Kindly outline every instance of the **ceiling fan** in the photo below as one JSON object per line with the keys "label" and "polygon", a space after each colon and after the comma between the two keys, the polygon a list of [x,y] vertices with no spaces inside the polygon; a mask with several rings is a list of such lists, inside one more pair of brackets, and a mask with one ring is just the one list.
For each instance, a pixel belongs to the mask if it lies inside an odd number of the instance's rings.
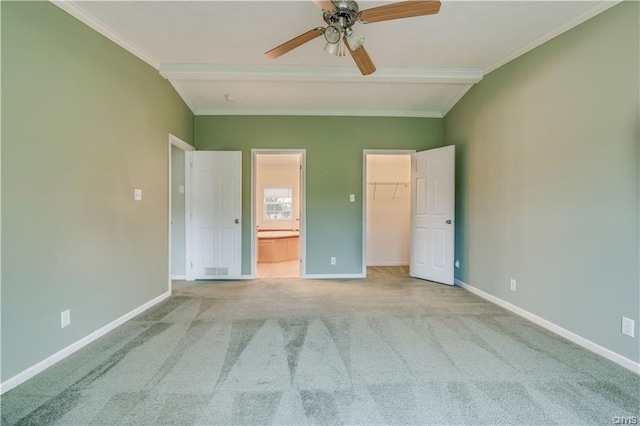
{"label": "ceiling fan", "polygon": [[345,49],[349,52],[363,75],[368,75],[374,73],[376,68],[363,45],[365,39],[352,28],[356,21],[365,24],[396,19],[435,14],[439,13],[440,1],[436,0],[409,0],[363,10],[359,10],[358,4],[353,0],[313,0],[323,11],[323,19],[327,23],[327,27],[317,27],[294,38],[264,53],[268,58],[276,58],[324,34],[327,43],[324,49],[327,53],[339,56],[346,56]]}

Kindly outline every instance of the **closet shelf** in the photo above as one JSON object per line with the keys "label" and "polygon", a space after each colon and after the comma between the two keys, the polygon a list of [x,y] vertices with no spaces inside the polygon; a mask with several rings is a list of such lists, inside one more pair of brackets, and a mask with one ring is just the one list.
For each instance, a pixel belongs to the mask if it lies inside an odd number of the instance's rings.
{"label": "closet shelf", "polygon": [[396,194],[399,186],[408,187],[409,183],[410,182],[377,182],[373,181],[375,182],[368,182],[367,185],[369,186],[373,186],[374,188],[373,195],[373,199],[375,199],[376,191],[378,186],[395,186],[393,196],[394,200],[396,198]]}

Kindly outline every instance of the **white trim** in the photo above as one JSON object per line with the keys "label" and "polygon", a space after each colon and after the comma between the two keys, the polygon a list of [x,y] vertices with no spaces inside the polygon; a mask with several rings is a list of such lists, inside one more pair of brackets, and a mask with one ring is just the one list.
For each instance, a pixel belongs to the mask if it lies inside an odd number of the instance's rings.
{"label": "white trim", "polygon": [[257,221],[255,207],[256,199],[255,187],[256,183],[256,154],[300,154],[300,163],[302,167],[300,174],[299,202],[300,218],[299,240],[300,278],[307,278],[305,274],[306,268],[306,149],[251,149],[251,189],[250,193],[251,199],[250,211],[251,217],[251,240],[250,244],[251,260],[251,274],[249,279],[255,279],[257,276],[257,260],[256,231]]}
{"label": "white trim", "polygon": [[173,245],[172,236],[172,145],[171,134],[168,135],[168,174],[167,191],[168,198],[167,213],[168,221],[167,225],[168,245],[168,262],[167,266],[168,270],[168,292],[172,293],[172,243]]}
{"label": "white trim", "polygon": [[473,84],[469,84],[471,85],[464,86],[460,92],[455,96],[454,96],[443,110],[442,113],[443,118],[466,94],[473,86]]}
{"label": "white trim", "polygon": [[251,163],[250,178],[250,218],[251,222],[250,245],[250,252],[251,276],[257,276],[257,252],[258,248],[256,246],[256,210],[255,206],[256,202],[255,198],[256,198],[255,188],[256,184],[256,175],[255,171],[256,165],[254,150],[252,148],[250,163]]}
{"label": "white trim", "polygon": [[81,8],[73,2],[57,0],[50,0],[50,2],[99,33],[157,70],[160,66],[151,56],[129,41],[121,36],[114,30],[105,24],[99,21],[98,19]]}
{"label": "white trim", "polygon": [[455,284],[471,292],[528,320],[599,355],[604,357],[640,375],[640,363],[636,362],[593,342],[558,325],[490,294],[468,284],[460,280],[454,279]]}
{"label": "white trim", "polygon": [[169,82],[180,97],[194,115],[196,114],[197,109],[196,107],[183,90],[178,81],[175,81],[169,80]]}
{"label": "white trim", "polygon": [[174,280],[186,280],[186,275],[172,275],[171,279]]}
{"label": "white trim", "polygon": [[382,265],[367,265],[367,242],[366,238],[367,232],[367,167],[367,155],[410,155],[416,152],[416,150],[371,149],[363,149],[363,169],[362,192],[363,207],[362,212],[362,275],[366,278],[367,266],[393,266],[388,264]]}
{"label": "white trim", "polygon": [[618,0],[608,0],[596,5],[596,6],[561,26],[554,29],[522,48],[508,55],[484,70],[484,76],[515,59],[523,55],[567,31],[579,25],[597,15],[616,5],[622,1]]}
{"label": "white trim", "polygon": [[301,196],[300,201],[300,224],[299,233],[303,236],[300,242],[300,266],[299,264],[301,278],[306,278],[306,234],[307,236],[306,227],[307,222],[306,207],[306,198],[307,194],[306,177],[306,172],[307,168],[306,163],[306,149],[304,149],[301,156],[301,164],[302,168],[301,175],[301,188],[300,192]]}
{"label": "white trim", "polygon": [[265,65],[223,65],[201,64],[162,64],[159,69],[160,75],[169,80],[245,81],[328,82],[386,83],[419,84],[429,83],[438,84],[472,84],[481,81],[484,75],[480,68],[429,68],[407,67],[387,67],[377,69],[375,73],[365,77],[354,67]]}
{"label": "white trim", "polygon": [[170,133],[168,135],[169,144],[175,146],[180,149],[184,151],[195,151],[195,147],[182,140],[174,135]]}
{"label": "white trim", "polygon": [[190,265],[192,260],[191,249],[191,221],[192,217],[191,210],[191,199],[192,195],[191,191],[192,181],[192,176],[191,172],[192,168],[192,155],[195,150],[185,150],[185,230],[185,273],[187,281],[192,280],[191,273],[191,269]]}
{"label": "white trim", "polygon": [[408,266],[411,264],[407,262],[390,261],[388,262],[383,261],[381,262],[376,262],[367,264],[366,266],[371,267],[384,267],[386,266],[390,267],[399,266]]}
{"label": "white trim", "polygon": [[171,292],[167,291],[117,319],[84,337],[52,355],[40,362],[26,369],[0,384],[0,394],[3,394],[19,385],[72,354],[90,343],[103,336],[117,327],[171,296]]}
{"label": "white trim", "polygon": [[438,111],[405,111],[383,110],[335,110],[331,109],[323,110],[297,109],[217,109],[203,108],[194,110],[194,115],[251,115],[274,116],[282,115],[289,116],[355,116],[378,117],[407,117],[430,118],[443,118],[442,112]]}
{"label": "white trim", "polygon": [[365,274],[308,274],[303,278],[308,279],[360,279],[365,278]]}

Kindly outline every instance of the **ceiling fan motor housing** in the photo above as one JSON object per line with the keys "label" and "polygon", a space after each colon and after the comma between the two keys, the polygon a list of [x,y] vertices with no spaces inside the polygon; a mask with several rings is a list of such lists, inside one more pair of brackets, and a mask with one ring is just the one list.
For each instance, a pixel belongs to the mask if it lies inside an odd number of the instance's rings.
{"label": "ceiling fan motor housing", "polygon": [[323,18],[326,23],[330,25],[338,25],[344,29],[349,28],[357,22],[359,18],[359,7],[355,0],[331,0],[335,7],[335,10],[331,11],[324,11]]}

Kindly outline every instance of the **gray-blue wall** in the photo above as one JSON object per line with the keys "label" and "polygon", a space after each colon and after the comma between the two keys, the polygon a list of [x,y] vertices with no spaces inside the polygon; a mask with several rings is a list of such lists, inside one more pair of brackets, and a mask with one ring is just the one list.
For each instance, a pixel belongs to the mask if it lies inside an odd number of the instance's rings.
{"label": "gray-blue wall", "polygon": [[172,145],[171,150],[171,211],[172,233],[171,237],[172,247],[172,261],[171,270],[172,276],[185,276],[186,272],[186,259],[185,216],[186,212],[185,193],[180,193],[180,187],[185,187],[185,155],[184,151]]}

